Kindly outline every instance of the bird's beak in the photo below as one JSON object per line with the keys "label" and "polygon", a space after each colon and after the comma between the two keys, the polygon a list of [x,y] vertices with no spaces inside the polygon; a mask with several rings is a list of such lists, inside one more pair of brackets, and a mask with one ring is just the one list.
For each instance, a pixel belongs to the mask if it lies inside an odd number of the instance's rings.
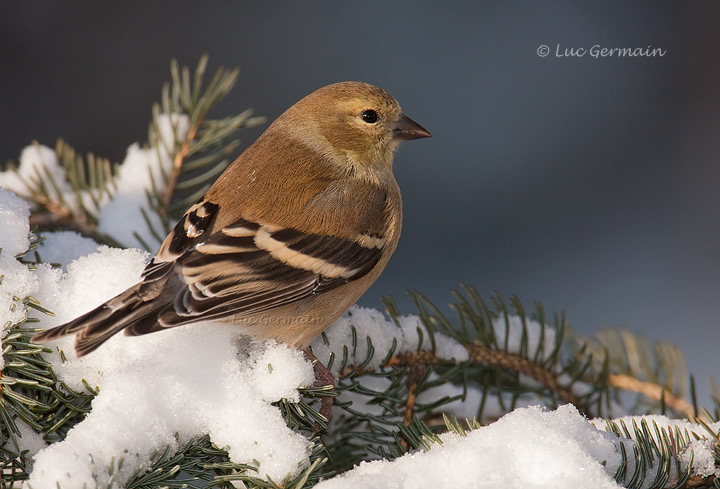
{"label": "bird's beak", "polygon": [[394,129],[393,134],[394,132],[393,139],[403,141],[431,137],[431,133],[410,118],[403,114]]}

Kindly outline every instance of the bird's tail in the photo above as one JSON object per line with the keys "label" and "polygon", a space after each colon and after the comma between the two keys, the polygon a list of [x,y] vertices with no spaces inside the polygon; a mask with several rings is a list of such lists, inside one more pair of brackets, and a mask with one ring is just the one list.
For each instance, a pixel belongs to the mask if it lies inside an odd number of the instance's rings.
{"label": "bird's tail", "polygon": [[157,313],[157,303],[143,301],[138,295],[141,284],[137,284],[93,310],[67,323],[36,334],[32,338],[33,342],[42,343],[73,334],[77,334],[75,342],[75,348],[78,358],[93,351],[118,332],[140,321],[154,320]]}

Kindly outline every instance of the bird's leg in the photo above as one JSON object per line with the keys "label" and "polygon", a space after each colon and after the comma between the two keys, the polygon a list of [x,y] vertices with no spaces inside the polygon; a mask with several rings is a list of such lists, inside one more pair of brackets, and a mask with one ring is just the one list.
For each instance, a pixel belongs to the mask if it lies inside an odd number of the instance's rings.
{"label": "bird's leg", "polygon": [[[313,353],[309,347],[303,350],[305,358],[312,362],[315,373],[315,381],[314,385],[319,387],[330,386],[333,393],[335,392],[336,382],[335,377],[330,370],[321,363]],[[321,407],[319,413],[327,419],[328,424],[331,418],[334,396],[323,396],[321,399]],[[313,429],[313,433],[318,433],[320,426],[317,423]]]}

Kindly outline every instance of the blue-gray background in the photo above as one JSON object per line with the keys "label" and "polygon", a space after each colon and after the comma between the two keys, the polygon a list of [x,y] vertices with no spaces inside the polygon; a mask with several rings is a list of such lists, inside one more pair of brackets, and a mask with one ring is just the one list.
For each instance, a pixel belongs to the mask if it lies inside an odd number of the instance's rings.
{"label": "blue-gray background", "polygon": [[[158,99],[172,57],[193,66],[204,51],[211,54],[211,66],[242,66],[239,83],[215,115],[231,115],[251,106],[271,120],[304,95],[325,84],[343,80],[363,80],[386,88],[398,98],[406,112],[434,133],[433,139],[407,143],[396,158],[396,175],[404,193],[404,235],[390,266],[360,303],[380,307],[378,295],[391,294],[401,299],[406,288],[419,289],[440,305],[451,300],[449,291],[463,281],[474,285],[486,296],[496,289],[504,295],[518,294],[527,304],[540,299],[550,311],[565,309],[576,330],[590,334],[602,325],[625,325],[654,339],[674,341],[682,347],[706,400],[705,376],[717,370],[720,215],[720,38],[717,33],[720,4],[712,2],[553,2],[414,2],[130,2],[114,3],[80,2],[4,3],[0,17],[0,160],[16,159],[22,147],[34,139],[52,146],[61,135],[82,152],[91,151],[120,162],[129,143],[145,140],[151,105]],[[595,59],[591,57],[556,57],[559,48],[656,47],[667,51],[663,57]],[[540,45],[550,46],[550,55],[542,59],[536,52]],[[243,143],[248,145],[261,130],[246,132]],[[402,310],[412,311],[409,301],[401,300]]]}

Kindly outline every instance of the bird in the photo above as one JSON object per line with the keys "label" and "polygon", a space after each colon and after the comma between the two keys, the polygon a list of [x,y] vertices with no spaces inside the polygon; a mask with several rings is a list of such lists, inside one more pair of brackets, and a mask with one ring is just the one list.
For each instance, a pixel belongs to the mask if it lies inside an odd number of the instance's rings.
{"label": "bird", "polygon": [[314,358],[308,348],[312,340],[354,304],[382,272],[396,248],[401,231],[402,208],[400,191],[392,170],[394,154],[401,142],[430,137],[431,133],[404,114],[395,98],[383,89],[363,82],[351,81],[326,85],[303,98],[284,112],[223,173],[200,200],[185,212],[143,271],[138,283],[96,308],[67,323],[35,334],[32,341],[42,344],[75,333],[75,350],[78,357],[91,353],[119,331],[134,337],[200,321],[214,320],[235,324],[245,333],[261,339],[273,339],[305,351],[310,359]]}

